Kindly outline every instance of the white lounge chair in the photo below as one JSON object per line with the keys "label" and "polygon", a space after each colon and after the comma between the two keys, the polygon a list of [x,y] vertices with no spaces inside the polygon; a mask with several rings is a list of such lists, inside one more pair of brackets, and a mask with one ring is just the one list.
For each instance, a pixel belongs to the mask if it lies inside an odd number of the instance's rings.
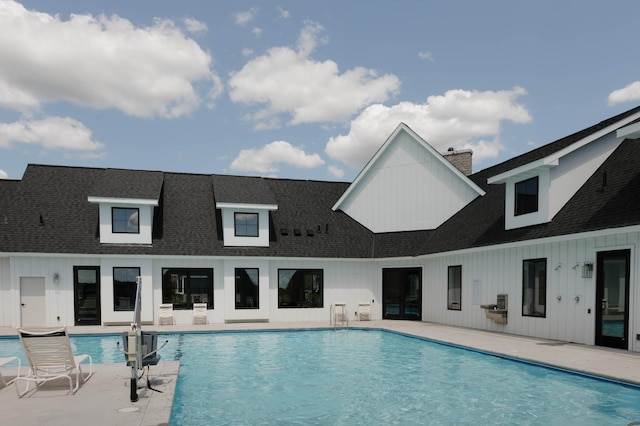
{"label": "white lounge chair", "polygon": [[4,386],[8,386],[13,383],[16,379],[16,378],[20,376],[21,370],[21,361],[19,357],[13,356],[14,357],[0,358],[0,367],[2,367],[8,364],[15,362],[17,362],[18,368],[17,372],[17,376],[12,379],[8,381],[6,381],[1,372],[0,370],[0,381]]}
{"label": "white lounge chair", "polygon": [[193,324],[207,324],[207,303],[193,303]]}
{"label": "white lounge chair", "polygon": [[161,304],[159,307],[159,325],[173,325],[174,323],[173,308],[173,304],[170,303],[166,304]]}
{"label": "white lounge chair", "polygon": [[358,308],[358,320],[361,321],[367,321],[371,320],[371,305],[368,303],[359,303]]}
{"label": "white lounge chair", "polygon": [[[15,378],[16,390],[20,398],[30,391],[30,383],[35,381],[36,387],[46,382],[66,377],[69,381],[70,391],[73,395],[78,390],[81,381],[85,382],[92,374],[92,357],[86,354],[74,356],[65,326],[61,328],[38,328],[28,329],[18,328],[18,333],[29,364],[29,373],[25,376]],[[89,373],[87,377],[83,375],[80,364],[89,360]],[[28,381],[24,391],[20,392],[18,384],[22,381]],[[75,369],[75,386],[74,388],[72,374]]]}

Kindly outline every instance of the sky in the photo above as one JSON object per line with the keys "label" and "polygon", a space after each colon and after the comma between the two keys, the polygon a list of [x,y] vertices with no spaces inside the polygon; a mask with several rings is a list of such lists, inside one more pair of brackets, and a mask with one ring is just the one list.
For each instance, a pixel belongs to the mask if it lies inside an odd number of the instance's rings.
{"label": "sky", "polygon": [[640,2],[633,0],[446,1],[406,0],[241,1],[95,0],[0,0],[0,179],[21,179],[28,163],[212,174],[254,175],[296,179],[352,181],[400,122],[404,122],[441,153],[449,149],[472,149],[474,173],[640,105],[640,57],[637,44]]}

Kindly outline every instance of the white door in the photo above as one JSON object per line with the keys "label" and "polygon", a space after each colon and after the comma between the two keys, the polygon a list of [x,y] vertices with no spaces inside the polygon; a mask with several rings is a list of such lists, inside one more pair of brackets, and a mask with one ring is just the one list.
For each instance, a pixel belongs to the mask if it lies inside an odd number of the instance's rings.
{"label": "white door", "polygon": [[44,277],[20,277],[20,284],[21,321],[21,326],[46,326],[45,281]]}

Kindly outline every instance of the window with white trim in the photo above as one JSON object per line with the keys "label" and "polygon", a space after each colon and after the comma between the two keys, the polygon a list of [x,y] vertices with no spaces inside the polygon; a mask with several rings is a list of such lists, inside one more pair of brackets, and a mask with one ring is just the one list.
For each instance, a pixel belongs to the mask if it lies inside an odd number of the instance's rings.
{"label": "window with white trim", "polygon": [[234,215],[234,222],[235,236],[250,237],[259,237],[258,228],[258,213],[252,213],[236,212]]}

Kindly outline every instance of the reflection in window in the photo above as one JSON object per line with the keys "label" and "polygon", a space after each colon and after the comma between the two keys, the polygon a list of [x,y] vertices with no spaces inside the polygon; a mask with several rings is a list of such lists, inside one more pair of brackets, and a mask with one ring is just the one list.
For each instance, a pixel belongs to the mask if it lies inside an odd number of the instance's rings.
{"label": "reflection in window", "polygon": [[535,259],[533,260],[523,260],[523,297],[522,316],[546,317],[546,259]]}
{"label": "reflection in window", "polygon": [[319,269],[278,269],[278,308],[319,308],[323,307],[323,271]]}
{"label": "reflection in window", "polygon": [[135,300],[137,284],[137,277],[140,276],[140,267],[113,267],[113,278],[114,310],[117,311],[133,311],[135,306]]}
{"label": "reflection in window", "polygon": [[258,213],[235,213],[234,217],[235,229],[235,236],[241,236],[258,237]]}
{"label": "reflection in window", "polygon": [[515,214],[516,216],[539,211],[538,210],[538,176],[519,182],[515,184]]}
{"label": "reflection in window", "polygon": [[259,309],[259,269],[255,268],[235,268],[235,309]]}
{"label": "reflection in window", "polygon": [[208,309],[213,309],[213,269],[209,268],[162,268],[163,279],[162,284],[162,303],[172,303],[174,308],[178,310],[183,309],[193,309],[193,303],[207,303]]}
{"label": "reflection in window", "polygon": [[447,306],[449,310],[461,310],[461,278],[462,266],[448,266],[448,295]]}
{"label": "reflection in window", "polygon": [[139,208],[122,208],[112,207],[112,233],[139,233]]}

